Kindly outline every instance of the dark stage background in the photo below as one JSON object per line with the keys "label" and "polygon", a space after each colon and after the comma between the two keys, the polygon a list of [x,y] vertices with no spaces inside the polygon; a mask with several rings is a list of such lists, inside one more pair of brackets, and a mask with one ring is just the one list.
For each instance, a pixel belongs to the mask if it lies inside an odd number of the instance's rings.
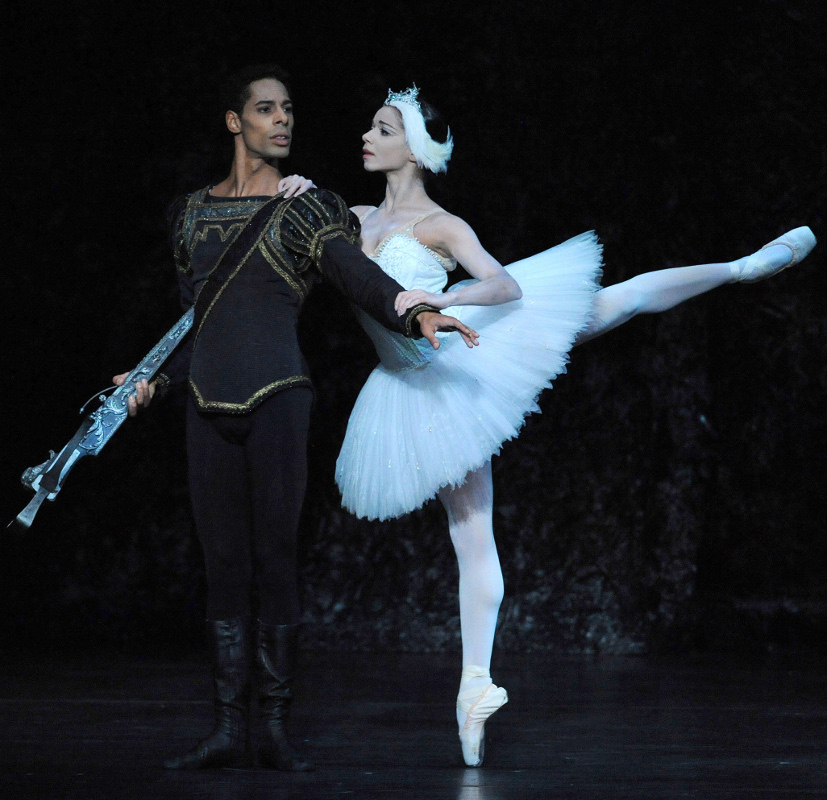
{"label": "dark stage background", "polygon": [[[789,228],[807,223],[824,240],[825,112],[825,19],[819,0],[725,3],[446,3],[429,12],[388,0],[379,4],[341,4],[332,11],[273,3],[70,3],[60,13],[14,3],[4,51],[15,60],[6,76],[8,200],[5,267],[3,507],[10,520],[30,498],[17,484],[19,473],[65,443],[80,422],[75,413],[83,400],[141,357],[179,314],[164,225],[164,208],[175,195],[223,178],[231,152],[214,89],[227,70],[263,60],[278,60],[294,73],[297,130],[294,154],[283,166],[343,194],[350,203],[379,202],[382,180],[361,173],[360,136],[388,90],[417,82],[447,117],[456,139],[455,157],[435,197],[472,224],[495,257],[510,262],[592,228],[605,244],[605,285],[657,268],[730,259],[747,254]],[[825,545],[825,242],[804,264],[764,284],[726,287],[661,316],[641,318],[574,353],[569,371],[542,400],[542,410],[495,461],[496,529],[507,583],[498,641],[500,649],[557,653],[734,650],[760,654],[823,649],[827,630],[827,549]],[[54,505],[47,503],[30,532],[0,535],[0,629],[8,647],[112,645],[140,649],[191,645],[200,635],[205,586],[185,486],[181,399],[172,398],[123,429],[103,455],[80,463]],[[307,647],[431,651],[460,649],[455,567],[444,517],[436,503],[392,524],[358,522],[340,509],[332,471],[351,405],[376,357],[339,297],[321,286],[307,304],[302,335],[318,388],[302,554]]]}

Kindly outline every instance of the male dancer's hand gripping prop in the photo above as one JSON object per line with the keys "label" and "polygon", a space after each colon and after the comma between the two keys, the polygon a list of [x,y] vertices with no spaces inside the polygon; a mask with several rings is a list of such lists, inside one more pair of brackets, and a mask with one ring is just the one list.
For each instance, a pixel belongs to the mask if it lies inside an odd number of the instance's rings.
{"label": "male dancer's hand gripping prop", "polygon": [[22,484],[35,492],[35,496],[11,524],[17,523],[25,528],[29,528],[39,508],[45,499],[54,501],[67,475],[80,457],[98,454],[112,437],[129,414],[129,397],[136,395],[136,384],[152,379],[165,361],[191,328],[193,320],[193,309],[189,309],[170,330],[125,378],[122,385],[116,387],[110,396],[98,395],[102,405],[87,416],[71,440],[57,454],[51,450],[49,459],[40,465],[26,469],[21,478]]}

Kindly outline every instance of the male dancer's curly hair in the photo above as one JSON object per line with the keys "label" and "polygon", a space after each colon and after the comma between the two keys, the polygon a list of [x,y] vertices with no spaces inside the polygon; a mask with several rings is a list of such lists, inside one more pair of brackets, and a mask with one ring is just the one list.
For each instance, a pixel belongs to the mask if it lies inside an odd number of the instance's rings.
{"label": "male dancer's curly hair", "polygon": [[220,95],[224,111],[231,110],[240,115],[247,101],[251,96],[250,85],[257,80],[272,79],[282,83],[290,94],[290,77],[286,70],[274,63],[266,63],[248,66],[237,71],[226,78],[221,86]]}

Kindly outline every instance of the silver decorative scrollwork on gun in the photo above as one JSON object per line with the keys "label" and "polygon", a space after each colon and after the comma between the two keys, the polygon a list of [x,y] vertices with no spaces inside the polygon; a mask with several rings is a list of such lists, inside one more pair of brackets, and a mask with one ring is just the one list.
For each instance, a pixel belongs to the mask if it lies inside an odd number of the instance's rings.
{"label": "silver decorative scrollwork on gun", "polygon": [[51,450],[48,461],[24,471],[21,480],[25,486],[35,492],[35,496],[21,513],[14,520],[25,528],[30,527],[39,507],[45,499],[54,500],[61,488],[66,477],[76,462],[83,456],[98,454],[112,437],[128,415],[128,398],[135,393],[135,384],[142,380],[151,380],[166,360],[192,327],[194,311],[191,307],[128,375],[123,384],[115,389],[108,397],[102,393],[98,397],[102,404],[87,416],[71,440],[57,453]]}

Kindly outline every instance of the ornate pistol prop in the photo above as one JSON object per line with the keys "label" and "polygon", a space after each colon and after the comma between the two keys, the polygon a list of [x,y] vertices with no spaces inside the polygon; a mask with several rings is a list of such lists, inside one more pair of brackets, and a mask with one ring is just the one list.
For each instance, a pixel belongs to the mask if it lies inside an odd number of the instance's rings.
{"label": "ornate pistol prop", "polygon": [[[21,478],[23,485],[35,492],[35,496],[15,519],[22,527],[29,528],[39,508],[45,499],[54,501],[65,479],[77,461],[83,456],[97,455],[113,436],[128,415],[128,398],[135,393],[135,384],[144,379],[151,380],[164,362],[192,327],[194,310],[190,308],[168,332],[128,375],[122,385],[114,389],[108,398],[104,392],[96,397],[102,403],[97,409],[87,416],[71,440],[57,453],[50,451],[49,459],[40,465],[26,469]],[[81,415],[95,397],[81,407]]]}

